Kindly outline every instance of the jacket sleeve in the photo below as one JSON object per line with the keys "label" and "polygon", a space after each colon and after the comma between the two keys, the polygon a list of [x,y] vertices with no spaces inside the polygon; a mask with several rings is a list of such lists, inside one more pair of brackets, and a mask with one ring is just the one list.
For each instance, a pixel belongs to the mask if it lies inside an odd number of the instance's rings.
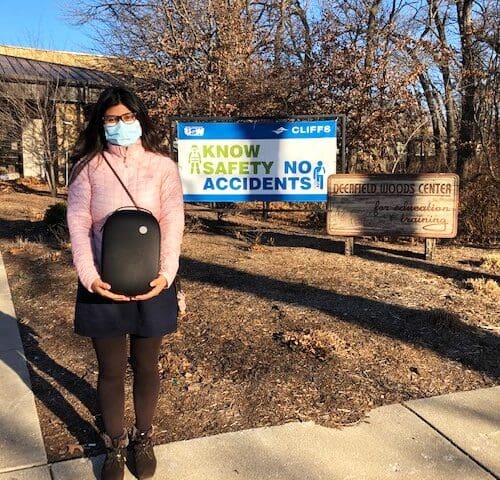
{"label": "jacket sleeve", "polygon": [[68,196],[67,219],[71,242],[71,247],[74,264],[81,282],[88,291],[92,292],[91,287],[92,283],[100,276],[97,269],[93,249],[92,223],[91,208],[91,187],[88,169],[88,165],[82,169],[82,170],[71,184],[68,191]]}
{"label": "jacket sleeve", "polygon": [[182,188],[180,177],[177,165],[174,161],[169,158],[165,158],[164,161],[166,165],[163,176],[161,185],[160,206],[160,216],[159,220],[161,235],[160,264],[160,274],[166,278],[168,286],[172,284],[176,276],[179,265],[179,259],[181,248],[184,226],[184,208]]}

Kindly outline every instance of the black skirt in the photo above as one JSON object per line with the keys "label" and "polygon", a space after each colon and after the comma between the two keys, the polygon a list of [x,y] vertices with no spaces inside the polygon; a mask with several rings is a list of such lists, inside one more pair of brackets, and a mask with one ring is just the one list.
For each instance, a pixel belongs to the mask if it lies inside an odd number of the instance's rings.
{"label": "black skirt", "polygon": [[90,292],[78,281],[74,323],[74,330],[76,334],[89,337],[97,338],[119,336],[127,334],[132,334],[144,337],[155,337],[162,336],[175,331],[177,327],[177,303],[175,283],[155,297],[147,300],[139,301],[120,302],[107,299],[95,293]]}

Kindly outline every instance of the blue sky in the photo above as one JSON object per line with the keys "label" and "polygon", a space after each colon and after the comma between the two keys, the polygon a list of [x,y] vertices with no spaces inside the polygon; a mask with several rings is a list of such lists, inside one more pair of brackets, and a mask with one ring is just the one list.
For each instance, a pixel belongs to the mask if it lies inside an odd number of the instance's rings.
{"label": "blue sky", "polygon": [[24,46],[47,49],[93,53],[93,42],[85,33],[88,29],[71,25],[63,18],[64,11],[63,6],[63,0],[0,0],[0,45]]}

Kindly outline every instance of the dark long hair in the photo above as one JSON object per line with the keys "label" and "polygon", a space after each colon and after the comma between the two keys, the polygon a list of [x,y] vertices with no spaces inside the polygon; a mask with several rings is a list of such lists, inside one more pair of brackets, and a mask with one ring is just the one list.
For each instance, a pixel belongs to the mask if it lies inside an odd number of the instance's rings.
{"label": "dark long hair", "polygon": [[135,93],[125,87],[114,86],[106,89],[102,92],[97,102],[93,107],[87,126],[80,134],[75,147],[75,150],[70,160],[73,167],[71,172],[70,185],[90,160],[105,149],[106,142],[103,125],[103,118],[104,114],[110,107],[122,104],[126,106],[130,111],[134,112],[141,125],[142,130],[142,134],[141,138],[143,147],[150,152],[163,153],[161,145],[144,103]]}

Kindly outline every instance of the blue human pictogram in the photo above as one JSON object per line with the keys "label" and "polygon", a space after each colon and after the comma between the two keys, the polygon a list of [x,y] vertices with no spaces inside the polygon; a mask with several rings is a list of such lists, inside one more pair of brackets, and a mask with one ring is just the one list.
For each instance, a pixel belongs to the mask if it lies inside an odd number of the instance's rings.
{"label": "blue human pictogram", "polygon": [[323,189],[324,185],[324,179],[325,169],[322,161],[318,161],[317,166],[314,168],[313,173],[313,177],[315,184],[316,188]]}

